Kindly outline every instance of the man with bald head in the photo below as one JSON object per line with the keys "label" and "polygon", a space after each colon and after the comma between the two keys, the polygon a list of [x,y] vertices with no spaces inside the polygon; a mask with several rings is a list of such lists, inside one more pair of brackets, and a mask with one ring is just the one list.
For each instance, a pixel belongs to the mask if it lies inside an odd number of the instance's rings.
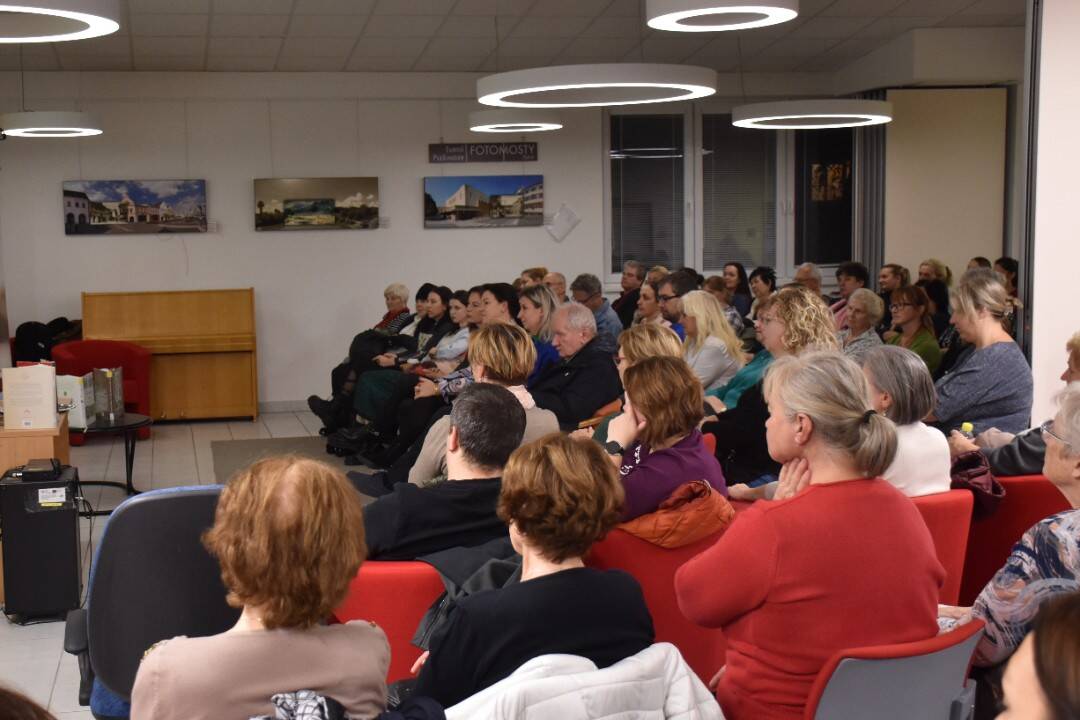
{"label": "man with bald head", "polygon": [[568,302],[569,299],[566,293],[567,285],[565,276],[561,273],[555,272],[550,272],[543,278],[543,284],[550,289],[555,296],[558,303],[562,304]]}

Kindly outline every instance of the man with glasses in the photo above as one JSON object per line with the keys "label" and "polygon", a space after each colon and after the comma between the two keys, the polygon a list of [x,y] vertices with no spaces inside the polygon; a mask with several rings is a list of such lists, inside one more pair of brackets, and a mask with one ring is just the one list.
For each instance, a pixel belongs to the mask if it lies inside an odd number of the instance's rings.
{"label": "man with glasses", "polygon": [[681,340],[685,340],[685,333],[682,322],[684,316],[681,298],[689,292],[698,288],[696,278],[687,273],[677,271],[664,278],[660,285],[657,297],[660,307],[662,316],[672,324],[672,329],[677,333]]}
{"label": "man with glasses", "polygon": [[878,326],[877,331],[879,336],[892,328],[891,297],[893,291],[910,284],[910,274],[906,267],[894,263],[883,265],[880,271],[878,279],[879,295],[884,304],[885,311],[881,321]]}
{"label": "man with glasses", "polygon": [[613,355],[617,349],[617,338],[623,329],[622,322],[607,300],[603,297],[601,282],[597,276],[588,273],[577,276],[571,284],[570,289],[573,301],[583,305],[593,312],[597,328],[596,347],[601,350]]}

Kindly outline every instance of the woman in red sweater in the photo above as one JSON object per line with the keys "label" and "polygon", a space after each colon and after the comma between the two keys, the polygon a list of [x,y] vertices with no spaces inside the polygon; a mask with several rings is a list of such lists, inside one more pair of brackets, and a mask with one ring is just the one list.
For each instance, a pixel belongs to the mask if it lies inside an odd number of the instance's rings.
{"label": "woman in red sweater", "polygon": [[895,455],[896,439],[893,423],[870,408],[865,378],[856,363],[836,352],[813,352],[777,359],[767,372],[764,390],[770,416],[766,424],[769,454],[783,466],[775,501],[760,501],[738,517],[718,543],[684,565],[674,577],[679,604],[685,616],[704,626],[723,628],[728,644],[726,665],[718,675],[718,697],[728,720],[795,720],[801,718],[808,693],[823,663],[839,649],[921,640],[937,635],[937,595],[945,577],[928,530],[914,504],[880,476]]}

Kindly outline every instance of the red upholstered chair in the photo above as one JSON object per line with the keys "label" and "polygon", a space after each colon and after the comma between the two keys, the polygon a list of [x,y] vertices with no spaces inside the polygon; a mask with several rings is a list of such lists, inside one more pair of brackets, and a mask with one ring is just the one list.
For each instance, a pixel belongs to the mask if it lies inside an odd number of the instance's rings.
{"label": "red upholstered chair", "polygon": [[953,720],[969,720],[974,712],[974,683],[967,680],[974,650],[982,634],[983,622],[976,620],[948,633],[917,642],[859,648],[837,652],[821,669],[811,690],[804,712],[804,720],[846,720],[850,718],[874,718],[878,720],[906,720],[910,718],[937,718]]}
{"label": "red upholstered chair", "polygon": [[411,644],[411,640],[426,611],[444,591],[443,582],[434,568],[426,563],[415,561],[369,561],[364,563],[351,583],[346,598],[333,615],[338,621],[365,620],[373,622],[385,632],[391,649],[391,660],[387,680],[391,682],[412,677],[409,669],[422,652]]}
{"label": "red upholstered chair", "polygon": [[704,433],[703,436],[704,446],[708,449],[709,453],[715,456],[716,450],[716,446],[717,440],[715,435],[711,433]]}
{"label": "red upholstered chair", "polygon": [[919,510],[933,538],[938,558],[946,571],[946,579],[939,596],[942,603],[954,605],[958,602],[964,567],[964,562],[973,509],[973,496],[969,490],[951,490],[951,491],[911,498]]}
{"label": "red upholstered chair", "polygon": [[676,646],[695,673],[706,683],[725,662],[726,644],[721,630],[703,628],[685,618],[678,607],[674,587],[674,574],[681,565],[715,543],[721,534],[706,538],[685,547],[674,549],[661,548],[631,535],[623,530],[615,529],[601,542],[593,546],[585,560],[588,566],[600,569],[620,569],[632,575],[641,585],[646,603],[652,616],[656,642],[670,642]]}
{"label": "red upholstered chair", "polygon": [[[52,353],[58,375],[84,375],[96,368],[123,368],[123,391],[126,410],[150,416],[150,376],[151,354],[149,350],[129,342],[110,340],[80,340],[61,344],[54,347]],[[85,439],[82,433],[71,433],[71,445],[81,445]],[[149,439],[151,430],[148,426],[138,431],[139,439]]]}
{"label": "red upholstered chair", "polygon": [[1007,492],[994,514],[973,524],[967,546],[964,574],[960,594],[960,603],[965,606],[971,605],[984,587],[1004,564],[1015,544],[1029,528],[1041,520],[1070,507],[1064,496],[1043,475],[998,477]]}

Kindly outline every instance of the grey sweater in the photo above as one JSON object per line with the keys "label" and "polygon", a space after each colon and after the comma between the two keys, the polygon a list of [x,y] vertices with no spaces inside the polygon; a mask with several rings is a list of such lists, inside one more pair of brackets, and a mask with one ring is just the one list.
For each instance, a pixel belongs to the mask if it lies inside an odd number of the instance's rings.
{"label": "grey sweater", "polygon": [[1022,352],[1014,342],[1000,342],[974,351],[960,364],[936,382],[937,406],[934,412],[939,427],[947,433],[967,421],[973,423],[976,434],[993,426],[1005,432],[1019,433],[1029,427],[1033,392],[1032,372]]}

